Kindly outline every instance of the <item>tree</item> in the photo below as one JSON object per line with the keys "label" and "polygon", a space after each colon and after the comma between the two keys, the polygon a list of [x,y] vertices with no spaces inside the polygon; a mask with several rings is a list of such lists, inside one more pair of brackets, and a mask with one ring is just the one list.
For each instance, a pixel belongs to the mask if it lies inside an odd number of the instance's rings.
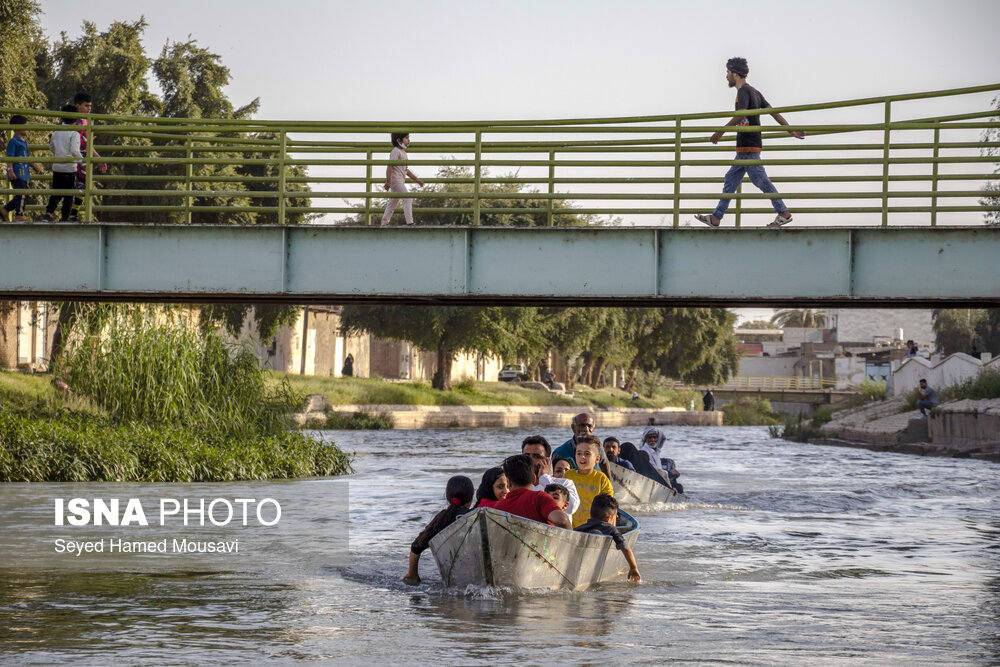
{"label": "tree", "polygon": [[[986,195],[980,200],[980,204],[989,209],[984,214],[984,218],[987,225],[996,226],[1000,225],[1000,183],[993,181],[988,181],[984,189]],[[1000,143],[1000,128],[987,128],[983,133],[982,138],[983,143]],[[1000,149],[993,147],[985,147],[981,149],[981,155],[989,157],[1000,158]],[[1000,96],[993,98],[992,104],[1000,112]],[[993,173],[1000,173],[1000,164],[995,164]],[[1000,113],[994,119],[1000,119]]]}
{"label": "tree", "polygon": [[[38,87],[56,108],[70,101],[76,91],[86,91],[95,99],[95,110],[112,115],[242,119],[250,118],[259,108],[259,98],[236,108],[223,91],[232,76],[218,55],[192,41],[165,43],[157,60],[148,58],[141,43],[147,24],[143,18],[134,22],[114,22],[102,33],[92,22],[84,22],[81,36],[73,39],[65,33],[50,47],[40,41],[35,58]],[[273,210],[273,200],[252,198],[250,192],[275,189],[274,182],[249,182],[238,180],[242,176],[276,176],[276,166],[255,164],[195,165],[192,170],[195,181],[185,181],[186,167],[179,159],[176,164],[147,162],[114,164],[111,177],[100,181],[102,190],[178,190],[189,187],[206,194],[191,197],[191,223],[277,224],[278,216],[273,211],[200,211],[199,206],[248,207],[263,200]],[[106,198],[108,204],[133,210],[101,209],[101,219],[111,222],[188,222],[186,210],[162,211],[151,208],[172,201],[169,197],[145,195],[118,195]],[[97,134],[94,144],[103,155],[160,158],[184,155],[167,149],[185,145],[185,137],[170,139]],[[281,148],[274,135],[233,133],[199,133],[195,146],[234,144],[232,140],[252,138],[274,143],[273,152],[198,151],[197,157],[217,156],[241,160],[250,157],[277,156]],[[262,306],[255,310],[261,340],[272,338],[275,326],[295,320],[299,309],[295,306]],[[204,323],[221,323],[238,333],[251,304],[223,304],[206,308],[201,317]],[[307,213],[288,211],[285,224],[300,224],[308,219]],[[62,307],[60,314],[61,323],[72,326],[76,309]],[[163,94],[159,98],[149,90],[146,77],[152,72]],[[173,176],[176,180],[165,182],[129,179],[153,175]],[[287,207],[306,207],[309,199],[305,196],[286,200]],[[219,195],[213,177],[226,179],[224,190],[238,194]],[[306,183],[288,183],[286,189],[309,192]],[[289,176],[305,175],[302,165],[289,168]],[[61,350],[62,337],[58,332],[53,357]]]}
{"label": "tree", "polygon": [[745,322],[739,325],[738,329],[766,329],[777,330],[779,327],[773,322],[766,320],[762,320],[758,319]]}
{"label": "tree", "polygon": [[541,335],[537,309],[505,307],[377,306],[352,306],[342,309],[341,330],[345,335],[368,333],[385,339],[408,341],[426,350],[435,350],[437,354],[437,368],[432,381],[434,389],[451,390],[451,366],[456,353],[475,351],[505,357],[537,355],[544,347],[545,340]]}
{"label": "tree", "polygon": [[[475,351],[507,357],[536,357],[543,354],[549,344],[544,335],[549,326],[537,308],[502,307],[377,306],[344,306],[341,320],[342,331],[347,334],[367,333],[382,338],[408,341],[423,349],[437,351],[437,367],[432,383],[436,389],[451,390],[451,362],[457,353]],[[540,200],[525,200],[516,198],[522,187],[515,183],[483,183],[480,192],[511,195],[503,198],[482,200],[480,223],[491,226],[543,226],[547,224],[547,202]],[[454,194],[473,192],[473,184],[456,182],[472,176],[468,167],[441,167],[437,175],[446,182],[429,186],[423,191],[437,194],[430,198],[419,198],[418,203],[425,208],[460,208],[469,206],[469,200],[459,198]],[[467,225],[473,222],[471,214],[450,212],[421,214],[417,207],[417,224],[450,225]],[[589,218],[567,214],[554,215],[555,225],[588,225]],[[489,209],[520,207],[536,209],[523,214],[493,213]],[[361,224],[365,214],[359,209],[359,213],[347,220],[347,224]],[[372,208],[378,208],[385,202],[375,202]],[[555,202],[556,207],[566,206],[564,202]]]}
{"label": "tree", "polygon": [[974,345],[981,352],[989,352],[1000,355],[1000,309],[938,309],[933,312],[933,324],[936,346],[939,352],[946,355],[958,352],[969,353]]}
{"label": "tree", "polygon": [[807,309],[785,309],[777,310],[771,319],[771,322],[782,328],[786,327],[797,328],[821,328],[825,326],[826,320],[826,316],[821,311],[805,308]]}
{"label": "tree", "polygon": [[0,43],[3,49],[3,55],[0,59],[0,107],[32,108],[44,105],[46,98],[44,93],[38,89],[35,78],[36,53],[37,45],[42,39],[42,32],[38,23],[39,5],[35,0],[0,0]]}

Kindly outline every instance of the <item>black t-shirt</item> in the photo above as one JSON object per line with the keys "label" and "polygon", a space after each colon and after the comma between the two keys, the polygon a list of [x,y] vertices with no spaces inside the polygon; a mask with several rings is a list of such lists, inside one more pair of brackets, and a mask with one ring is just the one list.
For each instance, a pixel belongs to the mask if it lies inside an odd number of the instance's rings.
{"label": "black t-shirt", "polygon": [[619,530],[608,522],[599,520],[591,517],[586,523],[574,529],[575,531],[596,534],[600,534],[607,535],[612,537],[618,550],[623,550],[625,547],[625,542]]}
{"label": "black t-shirt", "polygon": [[[738,89],[735,110],[749,110],[767,108],[771,106],[760,92],[748,84],[745,83]],[[737,152],[760,152],[762,145],[762,137],[760,132],[737,132]],[[752,115],[744,117],[740,125],[760,126],[760,115]]]}

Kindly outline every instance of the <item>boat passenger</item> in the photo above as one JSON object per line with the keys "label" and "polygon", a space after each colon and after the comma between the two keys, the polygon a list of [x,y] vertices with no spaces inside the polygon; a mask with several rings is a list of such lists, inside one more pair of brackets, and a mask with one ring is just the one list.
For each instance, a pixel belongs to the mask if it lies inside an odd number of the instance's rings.
{"label": "boat passenger", "polygon": [[626,441],[621,444],[620,453],[620,458],[627,460],[632,463],[636,472],[666,486],[669,486],[662,477],[652,465],[645,453],[640,451],[633,443]]}
{"label": "boat passenger", "polygon": [[574,436],[561,445],[555,450],[555,454],[570,460],[572,467],[577,468],[577,463],[575,459],[575,454],[576,444],[579,438],[585,436],[592,436],[594,431],[596,422],[591,414],[587,413],[580,413],[574,417],[571,423],[571,429]]}
{"label": "boat passenger", "polygon": [[449,503],[448,507],[438,513],[427,525],[411,545],[409,559],[409,570],[403,578],[404,582],[410,585],[418,585],[421,581],[418,572],[418,564],[421,553],[428,548],[430,540],[461,516],[471,511],[469,507],[473,499],[474,489],[472,481],[467,476],[452,476],[447,483],[445,496]]}
{"label": "boat passenger", "polygon": [[535,491],[543,491],[544,487],[552,483],[560,484],[566,488],[569,499],[569,505],[568,514],[574,514],[580,506],[580,501],[575,484],[569,480],[552,475],[551,447],[545,438],[539,435],[527,436],[522,442],[522,453],[529,456],[535,466],[539,468],[538,476],[531,489]]}
{"label": "boat passenger", "polygon": [[575,472],[571,470],[565,473],[565,478],[573,481],[581,500],[581,505],[579,511],[575,513],[573,518],[574,528],[585,523],[590,512],[590,507],[594,497],[603,493],[613,496],[613,487],[608,477],[603,472],[594,469],[600,459],[601,442],[596,436],[583,436],[577,439],[576,448],[576,460],[578,468]]}
{"label": "boat passenger", "polygon": [[625,544],[624,539],[616,526],[617,518],[618,503],[612,496],[605,494],[595,496],[591,505],[590,518],[587,522],[574,529],[579,532],[607,535],[613,538],[617,549],[622,552],[629,566],[628,581],[639,582],[641,578],[634,555],[630,547]]}
{"label": "boat passenger", "polygon": [[476,497],[477,501],[473,508],[484,507],[493,507],[497,502],[505,497],[509,490],[508,480],[504,474],[502,468],[498,466],[487,470],[482,477],[481,483],[476,493]]}
{"label": "boat passenger", "polygon": [[550,483],[544,487],[544,492],[551,496],[559,506],[559,508],[565,511],[569,504],[569,494],[563,486],[555,483]]}
{"label": "boat passenger", "polygon": [[665,440],[665,435],[662,430],[654,426],[650,426],[645,429],[642,437],[643,445],[639,451],[645,454],[658,475],[663,479],[665,484],[672,487],[675,493],[683,493],[683,488],[676,480],[680,474],[673,463],[673,459],[665,459],[668,463],[665,467],[662,458],[662,450]]}
{"label": "boat passenger", "polygon": [[551,496],[541,491],[535,491],[530,488],[536,477],[535,468],[529,456],[523,454],[507,457],[502,466],[511,488],[506,497],[495,505],[495,509],[536,521],[549,523],[572,530],[572,521],[570,515],[560,509]]}
{"label": "boat passenger", "polygon": [[[621,457],[620,442],[618,439],[612,436],[604,439],[603,445],[605,456],[604,461],[614,463],[634,472],[635,469],[631,462]],[[602,464],[602,471],[604,469]]]}
{"label": "boat passenger", "polygon": [[552,464],[553,468],[552,477],[557,478],[563,478],[566,471],[572,468],[571,462],[567,459],[557,455],[553,455],[552,460]]}

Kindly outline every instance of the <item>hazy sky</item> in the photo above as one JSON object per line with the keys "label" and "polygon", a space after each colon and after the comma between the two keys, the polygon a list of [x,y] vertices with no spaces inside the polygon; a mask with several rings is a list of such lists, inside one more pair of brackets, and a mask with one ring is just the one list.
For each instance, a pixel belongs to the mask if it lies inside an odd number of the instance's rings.
{"label": "hazy sky", "polygon": [[[146,52],[155,58],[166,41],[196,40],[220,55],[233,74],[228,93],[236,106],[260,96],[260,118],[353,120],[370,119],[415,120],[588,117],[683,113],[731,108],[733,95],[724,82],[724,62],[736,54],[750,59],[750,81],[778,106],[986,84],[998,81],[1000,0],[832,0],[684,1],[504,0],[495,2],[431,0],[345,2],[334,0],[233,1],[223,0],[43,0],[43,25],[51,39],[63,31],[78,37],[84,19],[104,30],[112,20],[147,19]],[[745,317],[768,316],[769,309],[740,310]]]}
{"label": "hazy sky", "polygon": [[260,117],[324,119],[454,119],[531,118],[660,114],[728,108],[732,97],[723,80],[725,59],[738,54],[750,59],[750,79],[777,106],[982,84],[998,80],[1000,4],[997,0],[816,1],[762,0],[757,2],[640,0],[613,2],[586,0],[418,1],[228,0],[43,0],[43,25],[51,38],[63,30],[76,37],[85,19],[104,29],[113,20],[147,19],[146,50],[156,56],[165,42],[193,39],[218,53],[233,74],[229,97],[238,105],[260,95],[262,102]]}

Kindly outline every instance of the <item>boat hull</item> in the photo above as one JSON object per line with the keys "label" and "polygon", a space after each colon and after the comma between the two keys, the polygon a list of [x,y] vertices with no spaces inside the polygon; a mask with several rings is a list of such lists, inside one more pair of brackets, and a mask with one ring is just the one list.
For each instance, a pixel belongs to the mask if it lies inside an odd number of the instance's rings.
{"label": "boat hull", "polygon": [[633,507],[639,505],[671,502],[674,498],[672,490],[667,486],[645,476],[614,463],[608,462],[608,466],[615,499],[619,502],[620,506],[628,506]]}
{"label": "boat hull", "polygon": [[[431,540],[430,546],[445,585],[451,587],[478,585],[532,588],[584,590],[597,583],[623,578],[628,572],[628,565],[610,537],[573,531],[533,521],[490,508],[481,508],[461,517]],[[626,514],[619,513],[631,522],[630,527],[621,529],[626,545],[633,547],[639,532],[638,522]]]}

